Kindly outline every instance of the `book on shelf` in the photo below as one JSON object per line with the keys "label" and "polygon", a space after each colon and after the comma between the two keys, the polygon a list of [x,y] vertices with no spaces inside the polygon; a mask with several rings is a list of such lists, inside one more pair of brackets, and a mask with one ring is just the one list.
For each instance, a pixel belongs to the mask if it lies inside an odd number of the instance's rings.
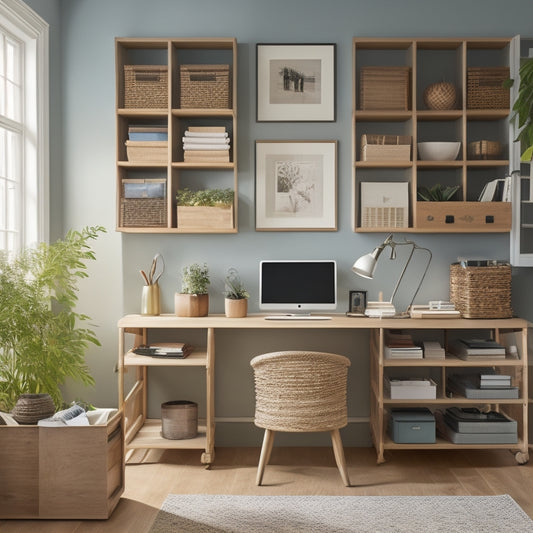
{"label": "book on shelf", "polygon": [[193,346],[187,343],[154,343],[149,345],[140,345],[132,350],[134,354],[152,357],[171,358],[187,358],[193,350]]}
{"label": "book on shelf", "polygon": [[384,357],[387,359],[423,359],[423,352],[421,347],[396,347],[384,346]]}
{"label": "book on shelf", "polygon": [[503,178],[497,178],[487,182],[479,196],[478,201],[483,202],[499,201],[510,202],[511,200],[511,177],[509,176]]}
{"label": "book on shelf", "polygon": [[450,353],[464,360],[475,360],[476,358],[499,359],[505,359],[506,356],[505,347],[494,341],[481,339],[456,339],[449,344],[448,349]]}
{"label": "book on shelf", "polygon": [[447,382],[447,388],[449,392],[457,393],[469,399],[519,399],[519,388],[513,386],[502,388],[480,388],[478,385],[478,380],[475,375],[465,374],[453,374],[448,377]]}

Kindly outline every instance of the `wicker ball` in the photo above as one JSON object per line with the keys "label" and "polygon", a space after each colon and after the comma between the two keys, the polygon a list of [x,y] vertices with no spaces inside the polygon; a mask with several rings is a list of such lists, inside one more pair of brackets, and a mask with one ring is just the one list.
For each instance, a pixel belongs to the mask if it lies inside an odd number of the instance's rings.
{"label": "wicker ball", "polygon": [[429,109],[436,110],[447,110],[454,109],[456,105],[457,93],[455,86],[451,83],[447,82],[439,82],[427,86],[423,93],[424,102]]}
{"label": "wicker ball", "polygon": [[14,419],[20,424],[35,424],[40,420],[52,416],[55,412],[55,406],[50,394],[21,394],[11,412]]}

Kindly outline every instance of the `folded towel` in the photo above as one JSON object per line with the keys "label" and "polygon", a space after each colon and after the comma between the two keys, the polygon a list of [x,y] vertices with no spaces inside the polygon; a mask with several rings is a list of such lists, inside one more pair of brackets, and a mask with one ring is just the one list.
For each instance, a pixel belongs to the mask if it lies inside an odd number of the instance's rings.
{"label": "folded towel", "polygon": [[75,404],[70,408],[57,412],[51,417],[38,421],[38,426],[60,426],[58,427],[69,425],[89,425],[85,410],[79,405]]}

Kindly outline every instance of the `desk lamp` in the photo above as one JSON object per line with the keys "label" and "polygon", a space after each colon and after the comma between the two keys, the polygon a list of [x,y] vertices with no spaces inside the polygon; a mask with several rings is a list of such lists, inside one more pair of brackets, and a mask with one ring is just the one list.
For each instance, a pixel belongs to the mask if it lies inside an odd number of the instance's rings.
{"label": "desk lamp", "polygon": [[[378,259],[385,248],[390,246],[391,250],[390,259],[392,260],[396,259],[396,246],[410,245],[412,247],[405,265],[396,284],[389,301],[368,302],[365,315],[375,317],[405,317],[409,316],[409,311],[419,290],[427,272],[433,255],[429,249],[417,246],[415,242],[406,240],[399,242],[395,242],[391,233],[383,242],[370,253],[364,255],[357,259],[352,268],[353,272],[367,279],[372,279],[376,268]],[[412,258],[415,250],[421,250],[427,252],[428,257],[426,266],[421,278],[410,302],[407,308],[404,312],[397,314],[393,301],[403,277]]]}

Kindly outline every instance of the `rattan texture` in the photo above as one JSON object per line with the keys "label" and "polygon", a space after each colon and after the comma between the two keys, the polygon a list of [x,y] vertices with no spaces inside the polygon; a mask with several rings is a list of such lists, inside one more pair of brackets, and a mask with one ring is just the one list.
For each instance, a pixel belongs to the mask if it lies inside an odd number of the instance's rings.
{"label": "rattan texture", "polygon": [[492,159],[497,159],[500,155],[502,151],[502,144],[498,141],[481,140],[479,141],[475,141],[468,144],[468,155],[469,159],[483,160]]}
{"label": "rattan texture", "polygon": [[180,81],[181,85],[180,96],[180,108],[192,108],[211,109],[215,108],[226,109],[231,108],[230,87],[230,69],[229,65],[180,65]]}
{"label": "rattan texture", "polygon": [[166,108],[168,105],[168,68],[165,66],[153,65],[124,65],[124,72],[125,89],[124,98],[124,108]]}
{"label": "rattan texture", "polygon": [[512,318],[511,297],[511,265],[473,267],[463,267],[459,264],[451,264],[450,269],[450,299],[464,318]]}
{"label": "rattan texture", "polygon": [[39,420],[47,418],[51,416],[55,413],[55,405],[50,395],[46,393],[42,393],[40,394],[21,394],[11,412],[14,419],[20,424],[36,424]]}
{"label": "rattan texture", "polygon": [[424,91],[423,96],[424,102],[429,109],[436,110],[450,110],[456,107],[457,92],[455,87],[453,84],[446,82],[440,82],[429,85]]}
{"label": "rattan texture", "polygon": [[120,203],[120,224],[124,227],[167,227],[167,215],[166,198],[121,198]]}
{"label": "rattan texture", "polygon": [[284,351],[264,354],[253,358],[251,362],[254,372],[256,401],[255,418],[255,426],[274,431],[293,432],[313,432],[330,431],[347,425],[347,404],[346,400],[347,374],[350,363],[349,359],[341,355],[320,352],[298,351]]}
{"label": "rattan texture", "polygon": [[469,67],[467,73],[467,104],[468,109],[508,109],[510,104],[510,94],[509,89],[504,87],[504,83],[509,77],[509,67]]}

